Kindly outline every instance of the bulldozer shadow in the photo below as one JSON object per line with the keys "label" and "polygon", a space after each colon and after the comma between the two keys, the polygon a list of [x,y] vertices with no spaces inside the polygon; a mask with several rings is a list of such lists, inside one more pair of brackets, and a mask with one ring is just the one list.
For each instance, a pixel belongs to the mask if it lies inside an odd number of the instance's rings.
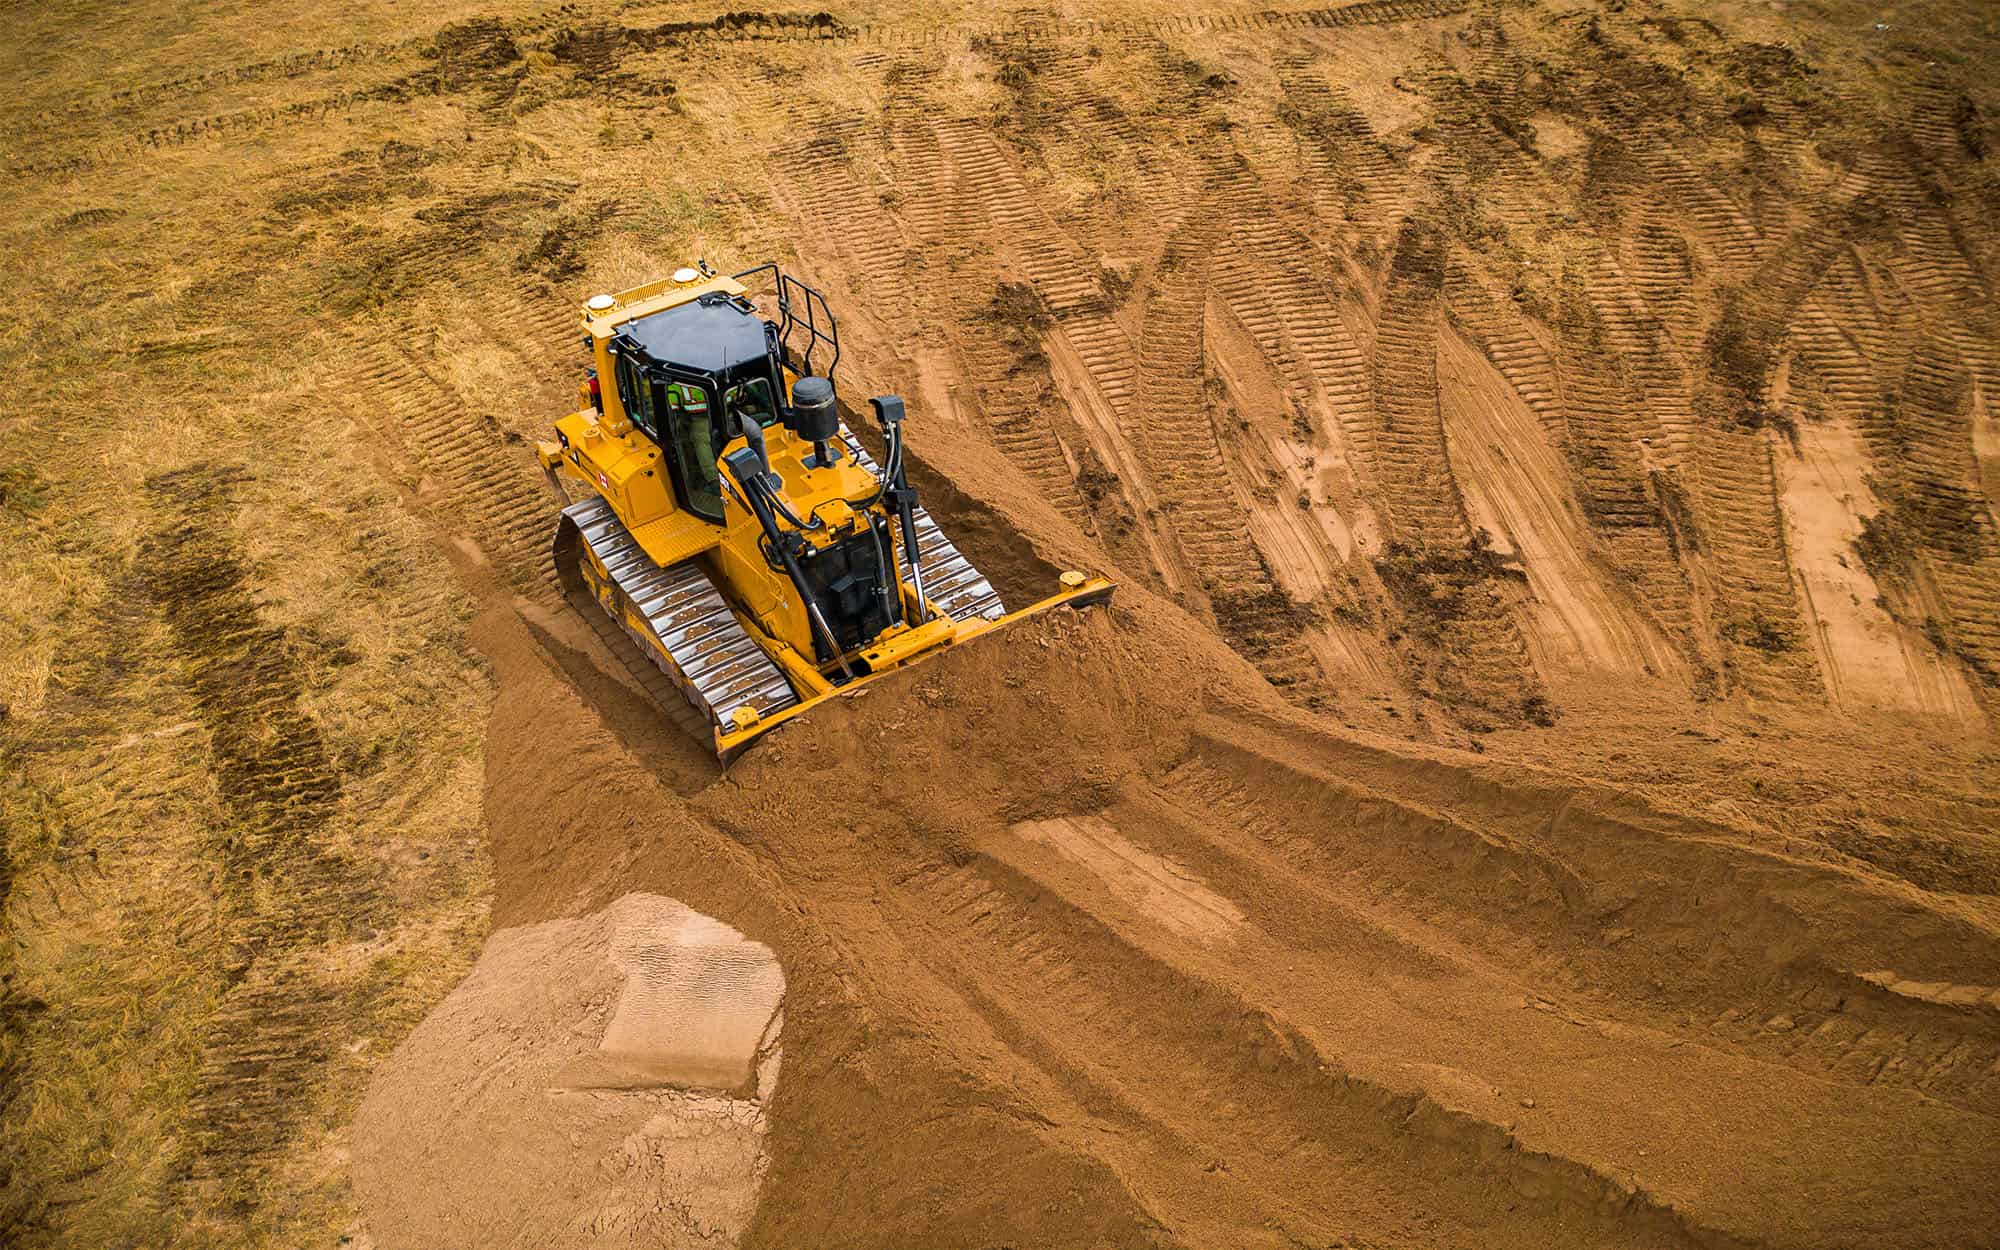
{"label": "bulldozer shadow", "polygon": [[627,752],[644,762],[646,768],[683,797],[695,793],[721,777],[725,767],[710,748],[708,728],[683,699],[655,699],[638,683],[649,663],[616,627],[594,615],[567,607],[551,610],[534,603],[516,605],[528,632],[540,651]]}

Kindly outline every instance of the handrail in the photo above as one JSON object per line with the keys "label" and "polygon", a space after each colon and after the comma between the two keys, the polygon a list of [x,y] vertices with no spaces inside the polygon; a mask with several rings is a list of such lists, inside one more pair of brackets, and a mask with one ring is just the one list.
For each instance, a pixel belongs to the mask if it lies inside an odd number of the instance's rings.
{"label": "handrail", "polygon": [[[767,262],[732,275],[739,282],[768,269],[776,281],[779,315],[779,345],[786,362],[802,375],[814,372],[814,353],[823,346],[832,352],[821,373],[837,386],[834,372],[841,354],[836,321],[822,293],[798,279],[782,271],[776,262]],[[803,356],[797,356],[791,344],[792,334],[801,326],[806,332]]]}

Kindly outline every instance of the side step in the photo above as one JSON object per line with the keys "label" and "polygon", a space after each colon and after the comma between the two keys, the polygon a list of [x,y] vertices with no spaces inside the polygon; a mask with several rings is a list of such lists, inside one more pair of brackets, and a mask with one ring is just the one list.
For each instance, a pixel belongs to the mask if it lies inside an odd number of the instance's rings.
{"label": "side step", "polygon": [[[556,557],[560,578],[572,597],[595,600],[599,611],[611,614],[653,662],[713,726],[725,726],[736,708],[750,706],[761,716],[796,705],[799,699],[780,669],[745,630],[700,565],[693,560],[663,569],[653,563],[600,496],[566,506],[558,531]],[[572,532],[609,575],[616,605],[603,602],[580,565],[580,552],[566,541]]]}
{"label": "side step", "polygon": [[[1001,599],[986,577],[961,553],[922,506],[916,507],[914,518],[918,534],[919,566],[929,603],[957,621],[982,618],[995,621],[1007,613]],[[841,434],[845,445],[860,466],[879,475],[879,468],[849,429],[842,425]]]}

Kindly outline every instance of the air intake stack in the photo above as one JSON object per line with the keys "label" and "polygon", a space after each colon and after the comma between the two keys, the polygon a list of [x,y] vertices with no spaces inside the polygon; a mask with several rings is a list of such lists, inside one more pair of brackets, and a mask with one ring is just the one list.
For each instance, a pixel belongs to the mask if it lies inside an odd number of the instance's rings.
{"label": "air intake stack", "polygon": [[789,424],[795,434],[814,443],[818,466],[833,464],[828,443],[838,436],[839,423],[833,384],[826,377],[806,376],[797,379],[792,388],[792,404]]}

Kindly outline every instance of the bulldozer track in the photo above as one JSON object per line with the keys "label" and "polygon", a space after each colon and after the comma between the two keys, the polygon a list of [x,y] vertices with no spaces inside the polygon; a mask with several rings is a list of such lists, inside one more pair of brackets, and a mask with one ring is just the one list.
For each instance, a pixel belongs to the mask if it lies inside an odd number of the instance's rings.
{"label": "bulldozer track", "polygon": [[[1163,229],[1171,226],[1183,211],[1181,155],[1163,147],[1120,107],[1097,90],[1090,75],[1093,62],[1080,39],[1070,39],[1048,52],[1038,63],[1035,78],[1037,96],[1054,114],[1071,122],[1038,136],[1038,141],[1058,156],[1057,167],[1089,168],[1101,162],[1115,162],[1114,168],[1137,192],[1140,203],[1160,216]],[[1162,102],[1186,93],[1167,81],[1157,84]],[[1089,230],[1095,223],[1088,219],[1064,224]]]}
{"label": "bulldozer track", "polygon": [[[985,619],[998,620],[1007,611],[997,590],[948,537],[927,509],[919,504],[912,515],[918,537],[918,566],[930,605],[957,620]],[[859,465],[879,477],[881,469],[852,432],[843,426],[841,436],[844,446]]]}
{"label": "bulldozer track", "polygon": [[[653,563],[602,497],[593,495],[564,507],[551,559],[566,598],[654,701],[695,737],[704,741],[740,707],[765,717],[798,704],[799,698],[775,661],[753,639],[697,559],[664,569]],[[921,505],[912,512],[918,539],[918,561],[928,604],[957,620],[998,620],[1006,611],[1000,595]],[[843,427],[841,441],[855,461],[874,474],[881,470],[856,437]]]}
{"label": "bulldozer track", "polygon": [[1684,212],[1692,230],[1724,268],[1742,268],[1756,262],[1761,238],[1747,215],[1675,150],[1672,140],[1654,136],[1635,144],[1635,150],[1650,176],[1665,195]]}
{"label": "bulldozer track", "polygon": [[342,797],[342,775],[305,704],[293,639],[262,621],[229,515],[231,472],[214,466],[196,466],[149,479],[146,494],[163,515],[146,548],[146,591],[184,664],[195,713],[206,733],[211,776],[237,833],[214,848],[232,960],[231,981],[207,1029],[193,1096],[196,1174],[229,1187],[236,1203],[250,1203],[251,1162],[269,1155],[303,1126],[314,1093],[334,1061],[332,1019],[342,1010],[338,1002],[300,994],[296,978],[313,976],[312,960],[332,930],[366,921],[380,907],[370,866],[339,851],[331,827]]}
{"label": "bulldozer track", "polygon": [[1580,320],[1588,315],[1578,308],[1576,318],[1560,329],[1555,366],[1562,400],[1560,445],[1566,448],[1576,472],[1590,519],[1600,526],[1615,529],[1647,528],[1660,523],[1660,514],[1648,491],[1648,474],[1639,450],[1645,429],[1637,416],[1641,406],[1633,394],[1621,362],[1597,341],[1594,320]]}
{"label": "bulldozer track", "polygon": [[800,171],[811,193],[802,196],[803,215],[817,226],[828,241],[851,257],[862,294],[884,294],[903,285],[907,252],[894,219],[881,208],[878,194],[870,193],[859,170],[864,161],[879,155],[877,131],[856,114],[836,114],[829,108],[788,95],[780,95],[780,106],[790,115],[799,138],[786,149],[779,168]]}
{"label": "bulldozer track", "polygon": [[550,510],[546,494],[522,453],[508,453],[497,429],[468,410],[399,343],[376,342],[365,347],[351,384],[363,404],[392,418],[423,471],[444,484],[452,506],[466,518],[487,555],[542,599],[552,598],[558,585],[547,541]]}
{"label": "bulldozer track", "polygon": [[[1378,424],[1376,471],[1393,505],[1383,515],[1408,553],[1469,553],[1475,535],[1466,515],[1445,442],[1437,388],[1437,332],[1445,261],[1441,242],[1408,228],[1397,250],[1381,312],[1372,366]],[[1517,705],[1534,682],[1534,670],[1522,632],[1503,596],[1491,593],[1463,593],[1452,611],[1429,623],[1460,668],[1451,676],[1469,701],[1493,708]],[[1404,602],[1405,611],[1430,612],[1427,602]]]}
{"label": "bulldozer track", "polygon": [[937,67],[925,59],[905,53],[895,55],[879,54],[889,157],[905,194],[894,211],[919,246],[937,255],[945,248],[969,245],[972,235],[963,232],[972,215],[955,182],[947,176],[946,159],[931,121],[939,87]]}
{"label": "bulldozer track", "polygon": [[1315,283],[1316,257],[1306,239],[1271,219],[1238,219],[1231,237],[1257,265],[1258,282],[1277,294],[1277,312],[1285,343],[1304,366],[1311,388],[1337,423],[1343,444],[1356,452],[1364,471],[1372,469],[1377,449],[1377,431],[1368,414],[1369,376],[1366,354],[1337,312],[1335,287]]}
{"label": "bulldozer track", "polygon": [[1274,121],[1269,132],[1279,137],[1280,151],[1299,160],[1299,172],[1306,174],[1316,199],[1369,227],[1382,229],[1404,201],[1408,181],[1379,142],[1365,116],[1355,108],[1348,94],[1327,79],[1319,54],[1297,52],[1281,57],[1277,65],[1280,88],[1291,111]]}
{"label": "bulldozer track", "polygon": [[[554,548],[558,575],[571,604],[584,614],[610,616],[706,721],[704,728],[728,724],[733,712],[746,707],[762,717],[794,706],[800,701],[780,668],[749,634],[701,565],[692,560],[666,568],[656,565],[626,530],[607,501],[595,496],[567,506]],[[651,697],[662,698],[656,682],[641,679]],[[610,580],[606,587],[595,581],[599,567]],[[580,557],[587,551],[592,560],[587,568]]]}

